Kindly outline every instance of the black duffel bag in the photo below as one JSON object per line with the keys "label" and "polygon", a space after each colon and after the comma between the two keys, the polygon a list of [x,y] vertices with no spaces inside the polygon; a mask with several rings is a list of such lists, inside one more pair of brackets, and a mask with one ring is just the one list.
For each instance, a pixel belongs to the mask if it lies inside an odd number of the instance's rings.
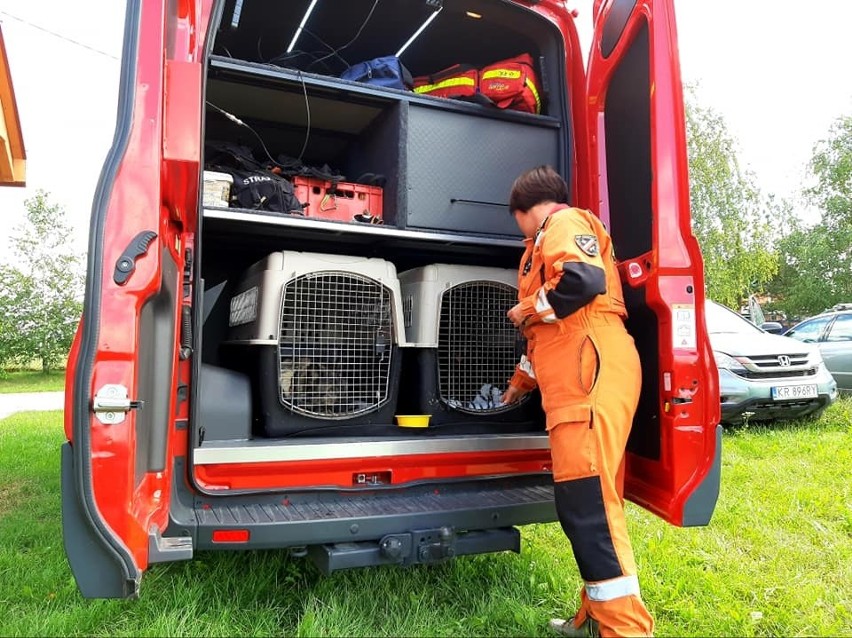
{"label": "black duffel bag", "polygon": [[205,156],[206,169],[231,175],[233,180],[230,192],[229,207],[285,214],[304,214],[304,205],[296,198],[292,182],[285,177],[268,169],[256,160],[250,148],[241,144],[217,140],[211,140],[206,143]]}
{"label": "black duffel bag", "polygon": [[269,171],[263,170],[241,170],[224,167],[220,167],[215,170],[230,173],[233,178],[230,195],[230,206],[245,209],[290,214],[304,214],[304,206],[295,195],[293,185],[289,180]]}

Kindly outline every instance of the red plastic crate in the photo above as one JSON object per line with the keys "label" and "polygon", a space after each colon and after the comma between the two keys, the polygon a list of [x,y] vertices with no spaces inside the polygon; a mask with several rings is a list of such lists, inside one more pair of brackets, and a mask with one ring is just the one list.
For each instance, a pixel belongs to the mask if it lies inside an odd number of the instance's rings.
{"label": "red plastic crate", "polygon": [[383,191],[381,187],[345,182],[339,182],[332,190],[332,182],[320,179],[295,176],[293,180],[295,194],[301,203],[307,203],[303,210],[306,217],[361,223],[382,223],[383,205]]}

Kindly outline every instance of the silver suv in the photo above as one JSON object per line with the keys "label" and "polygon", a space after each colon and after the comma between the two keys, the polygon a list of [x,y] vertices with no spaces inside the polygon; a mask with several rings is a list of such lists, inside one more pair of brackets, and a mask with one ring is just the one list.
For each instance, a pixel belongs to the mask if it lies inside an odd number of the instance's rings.
{"label": "silver suv", "polygon": [[707,299],[706,319],[709,336],[719,370],[722,419],[723,423],[738,423],[747,418],[752,421],[796,418],[808,415],[817,416],[838,397],[837,384],[826,368],[819,350],[815,345],[800,342],[788,337],[770,334],[750,322],[732,310]]}
{"label": "silver suv", "polygon": [[837,382],[840,392],[852,392],[852,303],[843,303],[836,305],[829,310],[801,322],[788,330],[784,335],[802,342],[815,344],[819,349],[827,368]]}

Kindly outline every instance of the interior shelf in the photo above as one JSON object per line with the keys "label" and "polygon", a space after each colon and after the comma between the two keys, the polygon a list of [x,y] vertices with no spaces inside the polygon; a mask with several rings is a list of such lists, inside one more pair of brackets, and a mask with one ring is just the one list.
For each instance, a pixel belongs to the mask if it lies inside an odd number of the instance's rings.
{"label": "interior shelf", "polygon": [[437,231],[407,230],[384,225],[362,224],[328,221],[295,216],[253,212],[244,209],[206,208],[203,212],[203,229],[207,250],[227,249],[233,255],[243,253],[249,254],[248,261],[269,251],[286,249],[316,252],[345,252],[349,254],[369,256],[381,255],[395,261],[402,268],[449,260],[458,263],[514,267],[523,251],[523,241],[519,238]]}
{"label": "interior shelf", "polygon": [[418,242],[435,245],[469,247],[482,246],[507,248],[520,250],[524,247],[519,239],[479,234],[475,235],[437,231],[428,232],[399,229],[383,225],[350,223],[306,218],[296,215],[251,212],[245,208],[204,208],[205,230],[232,233],[236,230],[246,234],[277,234],[291,238],[313,238],[319,233],[338,239],[349,237],[361,243],[373,243],[380,242],[384,245],[396,242],[407,244]]}
{"label": "interior shelf", "polygon": [[[347,122],[341,131],[352,132],[351,123],[360,122],[362,130],[368,123],[371,110],[373,115],[394,102],[403,101],[428,107],[486,117],[504,121],[519,122],[554,128],[561,127],[560,120],[554,117],[501,109],[462,101],[423,95],[391,88],[377,87],[362,83],[266,64],[246,61],[220,56],[211,56],[209,65],[208,98],[223,99],[227,84],[241,85],[240,94],[235,97],[259,118],[280,121],[287,109],[278,107],[284,105],[281,100],[286,99],[292,102],[294,112],[304,114],[305,94],[316,100],[327,100],[332,105],[342,102],[363,107],[364,118]],[[323,112],[320,105],[317,126],[328,124],[322,116]],[[282,89],[291,94],[286,98],[281,96]],[[311,108],[313,121],[315,108],[312,101]],[[228,109],[225,105],[212,100],[218,106]]]}

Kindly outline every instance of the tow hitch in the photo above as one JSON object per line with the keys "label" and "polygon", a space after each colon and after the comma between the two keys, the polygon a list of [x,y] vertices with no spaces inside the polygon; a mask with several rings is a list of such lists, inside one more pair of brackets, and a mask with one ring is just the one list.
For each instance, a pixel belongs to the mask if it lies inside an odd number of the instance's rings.
{"label": "tow hitch", "polygon": [[520,552],[520,533],[515,527],[462,532],[458,533],[451,527],[440,528],[387,535],[377,541],[370,541],[317,545],[309,547],[308,553],[321,571],[327,574],[342,569],[388,564],[407,565],[437,563],[457,556],[499,551]]}

